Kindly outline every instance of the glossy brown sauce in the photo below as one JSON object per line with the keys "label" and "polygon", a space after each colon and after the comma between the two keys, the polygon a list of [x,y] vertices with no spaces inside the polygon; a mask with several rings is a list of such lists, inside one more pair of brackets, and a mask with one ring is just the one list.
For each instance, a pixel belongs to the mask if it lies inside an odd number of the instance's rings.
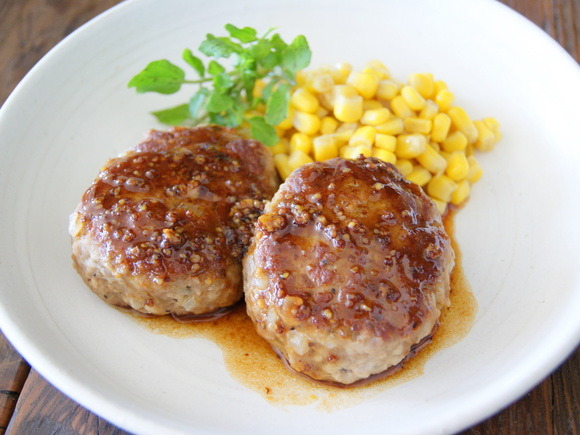
{"label": "glossy brown sauce", "polygon": [[473,324],[477,308],[477,304],[462,269],[462,256],[454,236],[454,223],[455,211],[451,211],[444,218],[445,227],[452,240],[452,245],[456,254],[455,265],[451,278],[451,306],[443,311],[438,328],[431,342],[405,363],[402,369],[387,377],[365,385],[351,388],[342,388],[314,383],[288,370],[265,340],[258,336],[251,321],[245,312],[245,304],[240,304],[228,315],[213,321],[197,323],[179,323],[169,316],[151,318],[135,317],[137,321],[153,332],[177,338],[203,337],[215,342],[222,351],[225,365],[232,377],[248,388],[260,394],[271,403],[279,406],[298,405],[316,405],[319,410],[330,411],[354,405],[387,389],[421,376],[426,363],[436,352],[451,346],[466,336]]}

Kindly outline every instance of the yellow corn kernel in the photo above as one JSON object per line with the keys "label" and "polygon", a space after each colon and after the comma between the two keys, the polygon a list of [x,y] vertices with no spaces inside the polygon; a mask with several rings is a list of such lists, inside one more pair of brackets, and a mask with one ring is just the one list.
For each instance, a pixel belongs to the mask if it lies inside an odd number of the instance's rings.
{"label": "yellow corn kernel", "polygon": [[434,89],[434,82],[432,76],[425,74],[415,73],[417,74],[411,74],[408,76],[407,83],[416,89],[422,97],[426,99],[431,97],[433,93]]}
{"label": "yellow corn kernel", "polygon": [[487,117],[482,120],[489,129],[495,134],[499,133],[500,125],[498,121],[494,118],[492,117]]}
{"label": "yellow corn kernel", "polygon": [[446,139],[442,143],[442,149],[448,152],[458,151],[462,151],[466,149],[468,141],[466,136],[462,132],[458,131],[454,131],[454,132],[448,135]]}
{"label": "yellow corn kernel", "polygon": [[347,146],[342,149],[341,154],[342,157],[348,159],[354,159],[358,158],[361,154],[366,157],[372,156],[372,151],[371,147],[364,145],[359,145],[355,146]]}
{"label": "yellow corn kernel", "polygon": [[400,95],[395,96],[390,102],[391,110],[398,118],[403,118],[411,116],[415,116],[415,112],[409,107],[405,99]]}
{"label": "yellow corn kernel", "polygon": [[358,128],[349,139],[348,143],[350,146],[363,145],[367,146],[372,147],[375,139],[376,131],[372,126],[364,126]]}
{"label": "yellow corn kernel", "polygon": [[379,72],[382,77],[381,80],[389,78],[391,74],[390,73],[389,69],[380,61],[376,59],[375,59],[368,61],[366,64],[366,68],[375,70],[375,71]]}
{"label": "yellow corn kernel", "polygon": [[466,179],[472,184],[476,182],[480,179],[483,174],[483,171],[478,162],[473,155],[466,158],[468,159],[467,160],[469,165],[469,170]]}
{"label": "yellow corn kernel", "polygon": [[443,113],[438,113],[433,119],[433,124],[431,134],[431,139],[436,142],[443,142],[447,137],[451,124],[451,118],[447,114]]}
{"label": "yellow corn kernel", "polygon": [[357,122],[351,123],[344,123],[338,126],[334,135],[338,141],[343,142],[347,142],[359,126]]}
{"label": "yellow corn kernel", "polygon": [[442,89],[435,95],[435,101],[438,105],[441,112],[445,112],[452,106],[454,99],[454,94],[447,89]]}
{"label": "yellow corn kernel", "polygon": [[330,73],[321,71],[315,71],[307,75],[305,84],[304,86],[310,91],[316,93],[322,93],[331,91],[334,86],[334,81]]}
{"label": "yellow corn kernel", "polygon": [[342,63],[338,63],[329,71],[333,79],[335,84],[342,84],[346,83],[346,81],[352,70],[352,66],[348,63],[344,62]]}
{"label": "yellow corn kernel", "polygon": [[376,95],[378,99],[385,100],[391,100],[398,95],[399,91],[399,85],[392,80],[381,80],[378,85],[378,87]]}
{"label": "yellow corn kernel", "polygon": [[292,171],[288,163],[288,155],[284,153],[280,153],[275,155],[274,156],[274,163],[277,170],[281,178],[285,179],[289,176]]}
{"label": "yellow corn kernel", "polygon": [[377,133],[375,136],[375,147],[383,149],[387,151],[394,152],[396,148],[397,139],[396,136]]}
{"label": "yellow corn kernel", "polygon": [[377,100],[372,99],[374,100],[364,100],[363,103],[363,107],[364,111],[370,110],[374,110],[384,108],[384,106]]}
{"label": "yellow corn kernel", "polygon": [[411,109],[415,111],[419,111],[423,108],[425,104],[425,100],[417,90],[411,86],[407,85],[402,87],[400,93],[409,107]]}
{"label": "yellow corn kernel", "polygon": [[420,134],[406,134],[397,136],[397,141],[395,153],[397,157],[404,158],[414,158],[418,156],[424,152],[426,148],[427,142],[425,136]]}
{"label": "yellow corn kernel", "polygon": [[439,110],[439,106],[432,100],[428,99],[428,101],[427,99],[423,108],[419,113],[419,117],[423,119],[433,120],[436,115],[438,114]]}
{"label": "yellow corn kernel", "polygon": [[441,90],[448,90],[448,87],[445,81],[441,80],[436,80],[438,81],[434,81],[434,87],[432,96],[434,96],[438,94]]}
{"label": "yellow corn kernel", "polygon": [[414,166],[412,162],[410,160],[397,158],[395,165],[401,174],[405,177],[412,172]]}
{"label": "yellow corn kernel", "polygon": [[313,153],[315,161],[324,161],[338,156],[338,146],[337,141],[334,135],[330,134],[326,134],[314,138],[313,143]]}
{"label": "yellow corn kernel", "polygon": [[319,107],[315,113],[317,117],[318,116],[321,119],[325,117],[329,114],[329,111],[327,110],[323,107]]}
{"label": "yellow corn kernel", "polygon": [[305,134],[300,132],[295,132],[292,136],[290,140],[290,150],[291,152],[295,150],[300,150],[307,154],[310,154],[312,150],[312,141],[311,137]]}
{"label": "yellow corn kernel", "polygon": [[338,126],[338,122],[334,117],[328,116],[326,116],[321,119],[320,133],[324,135],[334,133],[336,130]]}
{"label": "yellow corn kernel", "polygon": [[286,151],[286,146],[285,142],[281,140],[281,141],[277,143],[273,146],[268,147],[268,148],[272,155],[274,155],[287,152]]}
{"label": "yellow corn kernel", "polygon": [[472,121],[463,108],[455,106],[450,108],[447,113],[451,119],[453,125],[467,137],[469,143],[473,143],[477,140],[478,133],[477,129]]}
{"label": "yellow corn kernel", "polygon": [[441,173],[446,170],[447,164],[447,160],[443,157],[433,148],[429,145],[426,145],[425,151],[423,153],[416,157],[417,161],[427,170],[434,174]]}
{"label": "yellow corn kernel", "polygon": [[355,122],[359,121],[363,113],[363,97],[359,95],[351,96],[337,95],[334,104],[334,115],[339,121],[347,123]]}
{"label": "yellow corn kernel", "polygon": [[469,196],[470,192],[470,185],[468,180],[463,180],[457,184],[456,190],[452,193],[451,197],[450,202],[455,205],[459,205],[463,203]]}
{"label": "yellow corn kernel", "polygon": [[422,166],[416,165],[409,174],[405,176],[406,179],[420,186],[424,186],[431,180],[432,176],[430,172]]}
{"label": "yellow corn kernel", "polygon": [[424,119],[416,117],[408,117],[404,119],[404,124],[405,130],[409,133],[418,133],[427,134],[431,131],[432,125],[432,120]]}
{"label": "yellow corn kernel", "polygon": [[344,85],[335,85],[332,91],[332,101],[334,102],[335,99],[339,96],[357,96],[359,95],[357,90],[353,86],[346,84],[342,84]]}
{"label": "yellow corn kernel", "polygon": [[392,135],[398,135],[404,131],[404,123],[403,119],[397,118],[393,118],[382,124],[375,126],[378,133]]}
{"label": "yellow corn kernel", "polygon": [[361,124],[376,126],[377,125],[383,124],[391,117],[391,113],[388,109],[381,106],[380,108],[366,110],[361,118]]}
{"label": "yellow corn kernel", "polygon": [[430,196],[434,198],[445,202],[449,202],[452,194],[457,187],[457,183],[447,176],[443,174],[439,174],[432,177],[427,186],[427,191]]}
{"label": "yellow corn kernel", "polygon": [[440,153],[441,149],[440,144],[439,144],[435,142],[431,141],[429,145],[436,151],[439,153]]}
{"label": "yellow corn kernel", "polygon": [[302,86],[306,83],[307,71],[304,70],[300,70],[296,72],[295,77],[296,85],[298,86]]}
{"label": "yellow corn kernel", "polygon": [[375,147],[375,148],[372,149],[372,156],[377,158],[383,161],[393,164],[395,164],[397,159],[394,153],[385,149]]}
{"label": "yellow corn kernel", "polygon": [[254,88],[252,93],[254,98],[262,97],[261,96],[263,91],[266,86],[266,82],[263,80],[259,79],[255,81]]}
{"label": "yellow corn kernel", "polygon": [[347,80],[348,84],[354,87],[363,98],[370,99],[375,96],[376,92],[377,92],[379,80],[372,74],[364,72],[351,72]]}
{"label": "yellow corn kernel", "polygon": [[280,123],[277,127],[283,130],[288,130],[293,127],[294,110],[290,107],[288,109],[288,114],[287,118]]}
{"label": "yellow corn kernel", "polygon": [[464,179],[467,175],[469,170],[469,165],[465,153],[461,151],[452,152],[447,161],[446,173],[452,180],[456,181],[460,181]]}
{"label": "yellow corn kernel", "polygon": [[475,140],[474,146],[481,151],[488,151],[492,150],[496,142],[494,134],[484,121],[474,121],[474,125],[476,126],[478,132],[478,136],[476,142]]}
{"label": "yellow corn kernel", "polygon": [[309,135],[313,135],[317,133],[320,127],[320,118],[313,114],[299,111],[295,111],[293,121],[293,125],[295,129],[302,133]]}
{"label": "yellow corn kernel", "polygon": [[298,150],[294,150],[288,157],[288,166],[292,172],[293,171],[304,164],[313,162],[313,159],[308,155],[302,151]]}
{"label": "yellow corn kernel", "polygon": [[430,198],[432,201],[436,206],[440,214],[443,215],[446,211],[447,207],[447,203],[438,199],[430,197]]}
{"label": "yellow corn kernel", "polygon": [[319,102],[317,98],[310,92],[303,88],[298,88],[291,94],[290,102],[294,108],[300,111],[311,113],[315,113],[319,107]]}

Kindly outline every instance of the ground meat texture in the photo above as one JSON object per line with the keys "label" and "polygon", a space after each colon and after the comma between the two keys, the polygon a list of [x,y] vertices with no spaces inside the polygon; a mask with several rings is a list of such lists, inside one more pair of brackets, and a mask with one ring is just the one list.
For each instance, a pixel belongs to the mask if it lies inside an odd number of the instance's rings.
{"label": "ground meat texture", "polygon": [[107,162],[96,179],[84,194],[70,220],[70,233],[72,237],[73,264],[88,286],[105,301],[113,305],[151,314],[199,315],[214,312],[235,303],[242,297],[242,260],[252,235],[253,225],[263,209],[264,204],[276,191],[278,180],[269,151],[259,142],[242,138],[235,130],[214,126],[191,128],[175,128],[165,132],[152,131],[145,140],[134,149]]}
{"label": "ground meat texture", "polygon": [[437,325],[442,308],[449,304],[449,281],[454,262],[454,254],[437,208],[418,186],[403,179],[395,167],[378,159],[361,157],[357,160],[336,159],[308,164],[295,171],[280,188],[256,224],[256,233],[244,261],[244,286],[247,311],[260,335],[266,339],[291,368],[316,380],[345,385],[354,383],[383,372],[403,361],[413,348],[430,337]]}

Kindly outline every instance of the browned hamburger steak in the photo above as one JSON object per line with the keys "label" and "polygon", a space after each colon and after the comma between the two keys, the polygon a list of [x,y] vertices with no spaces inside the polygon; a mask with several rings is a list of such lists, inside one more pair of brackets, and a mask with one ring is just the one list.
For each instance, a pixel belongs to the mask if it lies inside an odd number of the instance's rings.
{"label": "browned hamburger steak", "polygon": [[417,185],[407,182],[392,165],[373,158],[360,158],[354,161],[337,158],[325,162],[308,164],[295,171],[280,188],[258,221],[256,233],[244,261],[244,287],[247,310],[258,331],[295,370],[317,380],[341,384],[350,384],[386,370],[402,361],[417,344],[431,335],[437,325],[441,309],[449,304],[449,281],[454,262],[454,254],[436,207]]}
{"label": "browned hamburger steak", "polygon": [[270,199],[276,190],[278,182],[270,152],[259,142],[242,138],[235,130],[214,126],[205,126],[191,129],[175,128],[166,132],[152,131],[144,142],[122,156],[109,160],[83,197],[70,220],[74,265],[88,286],[109,304],[157,315],[167,314],[184,315],[210,313],[233,304],[242,296],[242,259],[250,240],[253,223],[261,212],[265,200]]}

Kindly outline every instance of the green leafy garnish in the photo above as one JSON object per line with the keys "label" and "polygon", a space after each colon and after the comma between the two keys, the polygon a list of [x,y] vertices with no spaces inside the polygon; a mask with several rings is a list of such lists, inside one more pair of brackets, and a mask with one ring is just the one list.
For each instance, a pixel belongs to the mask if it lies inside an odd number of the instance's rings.
{"label": "green leafy garnish", "polygon": [[[128,86],[134,87],[137,93],[152,92],[171,94],[181,91],[182,85],[194,85],[198,87],[187,103],[152,113],[160,122],[171,125],[195,125],[207,122],[235,128],[245,122],[249,127],[252,136],[267,145],[275,145],[279,140],[274,127],[287,117],[291,88],[295,83],[296,72],[308,66],[311,58],[311,53],[305,36],[299,35],[289,45],[272,28],[260,37],[255,29],[248,27],[239,28],[232,24],[225,24],[228,36],[215,36],[209,33],[199,47],[199,51],[209,59],[205,62],[188,49],[183,50],[182,58],[193,71],[197,78],[189,79],[182,68],[166,60],[153,61],[129,81]],[[254,88],[257,80],[262,80],[266,85],[260,96],[254,96]],[[255,108],[264,108],[265,116],[256,115]]]}

